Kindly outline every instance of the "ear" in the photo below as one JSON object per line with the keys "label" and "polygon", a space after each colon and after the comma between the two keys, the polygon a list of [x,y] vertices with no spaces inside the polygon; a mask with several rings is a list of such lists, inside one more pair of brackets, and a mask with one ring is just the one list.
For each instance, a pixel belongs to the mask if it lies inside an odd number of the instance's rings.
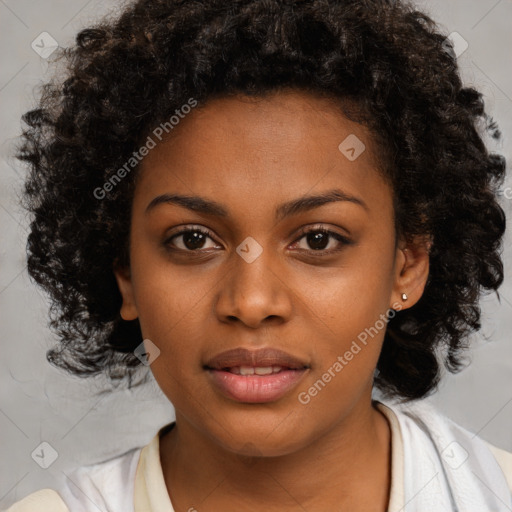
{"label": "ear", "polygon": [[129,267],[119,267],[116,261],[114,267],[114,273],[122,298],[122,305],[120,310],[120,314],[123,320],[129,321],[134,320],[138,317],[137,309],[135,303],[133,286]]}
{"label": "ear", "polygon": [[[396,249],[395,268],[395,277],[390,308],[397,309],[397,304],[401,305],[401,309],[406,309],[412,306],[418,302],[422,295],[429,275],[429,252],[432,242],[430,237],[416,237],[411,242],[400,241]],[[406,299],[402,298],[403,293],[407,295]]]}

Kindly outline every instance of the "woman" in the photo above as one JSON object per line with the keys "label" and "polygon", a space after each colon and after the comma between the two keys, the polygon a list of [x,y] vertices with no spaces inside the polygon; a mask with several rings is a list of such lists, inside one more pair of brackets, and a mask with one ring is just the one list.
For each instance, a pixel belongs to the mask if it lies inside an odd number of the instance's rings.
{"label": "woman", "polygon": [[436,389],[442,364],[456,372],[467,336],[480,327],[478,301],[481,290],[495,291],[504,280],[499,252],[506,219],[495,198],[505,170],[504,158],[488,153],[478,129],[481,118],[499,136],[485,114],[481,94],[462,85],[450,45],[427,16],[397,1],[180,1],[140,0],[126,7],[119,19],[81,31],[75,47],[63,53],[69,65],[63,81],[47,86],[39,108],[24,115],[27,125],[19,157],[31,165],[25,200],[34,217],[28,244],[30,274],[53,298],[52,320],[62,344],[48,353],[53,364],[79,375],[105,374],[133,385],[133,376],[147,367],[175,408],[176,421],[161,428],[150,443],[105,462],[76,469],[61,489],[37,491],[8,511],[241,511],[503,511],[512,509],[512,455],[483,441],[420,401]]}

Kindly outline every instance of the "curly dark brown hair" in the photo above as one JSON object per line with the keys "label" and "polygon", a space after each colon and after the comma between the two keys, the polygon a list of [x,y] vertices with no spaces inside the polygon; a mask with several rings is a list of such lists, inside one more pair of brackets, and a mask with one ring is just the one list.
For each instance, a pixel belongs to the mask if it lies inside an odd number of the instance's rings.
{"label": "curly dark brown hair", "polygon": [[61,342],[46,353],[51,363],[77,376],[105,374],[118,383],[128,378],[128,387],[142,364],[133,352],[143,339],[138,321],[126,322],[120,316],[121,296],[113,274],[114,261],[129,265],[129,220],[137,167],[98,198],[98,193],[157,127],[193,98],[202,106],[213,97],[241,94],[260,96],[286,88],[296,88],[358,106],[346,115],[370,128],[382,150],[381,161],[393,188],[397,234],[409,239],[420,234],[431,237],[430,272],[423,296],[415,306],[397,313],[389,322],[374,384],[386,395],[407,401],[429,395],[439,383],[442,362],[452,373],[460,369],[469,334],[480,329],[479,297],[484,290],[496,291],[504,279],[500,252],[506,217],[496,198],[505,173],[505,158],[489,152],[482,139],[487,132],[499,140],[500,132],[485,111],[481,92],[462,85],[453,49],[434,21],[409,3],[387,0],[140,0],[126,6],[118,18],[101,22],[78,33],[75,46],[59,51],[65,70],[43,86],[38,108],[24,114],[25,127],[17,156],[30,165],[23,202],[33,216],[27,246],[29,275],[51,295],[50,325],[58,334]]}

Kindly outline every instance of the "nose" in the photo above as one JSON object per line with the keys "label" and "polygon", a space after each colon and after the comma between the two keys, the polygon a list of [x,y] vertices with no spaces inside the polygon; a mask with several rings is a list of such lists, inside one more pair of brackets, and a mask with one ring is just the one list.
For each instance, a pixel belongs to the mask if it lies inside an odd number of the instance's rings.
{"label": "nose", "polygon": [[270,249],[266,249],[253,261],[249,262],[234,252],[232,256],[233,260],[230,269],[222,282],[215,306],[215,312],[220,321],[226,323],[235,323],[240,322],[248,327],[255,329],[272,323],[279,324],[286,322],[290,317],[293,309],[292,292],[284,272],[280,271],[276,256],[271,253]]}

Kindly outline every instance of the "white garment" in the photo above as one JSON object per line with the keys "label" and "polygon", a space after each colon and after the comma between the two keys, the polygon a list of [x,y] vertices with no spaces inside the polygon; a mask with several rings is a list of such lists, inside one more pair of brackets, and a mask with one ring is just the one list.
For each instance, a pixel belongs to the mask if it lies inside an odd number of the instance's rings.
{"label": "white garment", "polygon": [[[488,444],[441,414],[425,402],[419,401],[401,405],[381,400],[375,404],[388,419],[391,429],[391,488],[388,512],[512,512],[512,454]],[[55,491],[46,489],[31,494],[11,507],[5,512],[174,512],[164,479],[160,462],[159,447],[160,434],[174,424],[161,428],[148,445],[130,450],[124,454],[96,465],[81,467],[70,473],[66,486]]]}
{"label": "white garment", "polygon": [[443,415],[424,400],[408,404],[387,404],[392,409],[399,423],[403,449],[403,470],[405,477],[403,481],[404,501],[398,510],[405,512],[512,512],[512,454],[497,449]]}
{"label": "white garment", "polygon": [[135,448],[122,455],[118,456],[96,465],[80,467],[69,474],[68,485],[58,491],[71,512],[116,512],[133,511],[133,501],[136,471],[142,448]]}

